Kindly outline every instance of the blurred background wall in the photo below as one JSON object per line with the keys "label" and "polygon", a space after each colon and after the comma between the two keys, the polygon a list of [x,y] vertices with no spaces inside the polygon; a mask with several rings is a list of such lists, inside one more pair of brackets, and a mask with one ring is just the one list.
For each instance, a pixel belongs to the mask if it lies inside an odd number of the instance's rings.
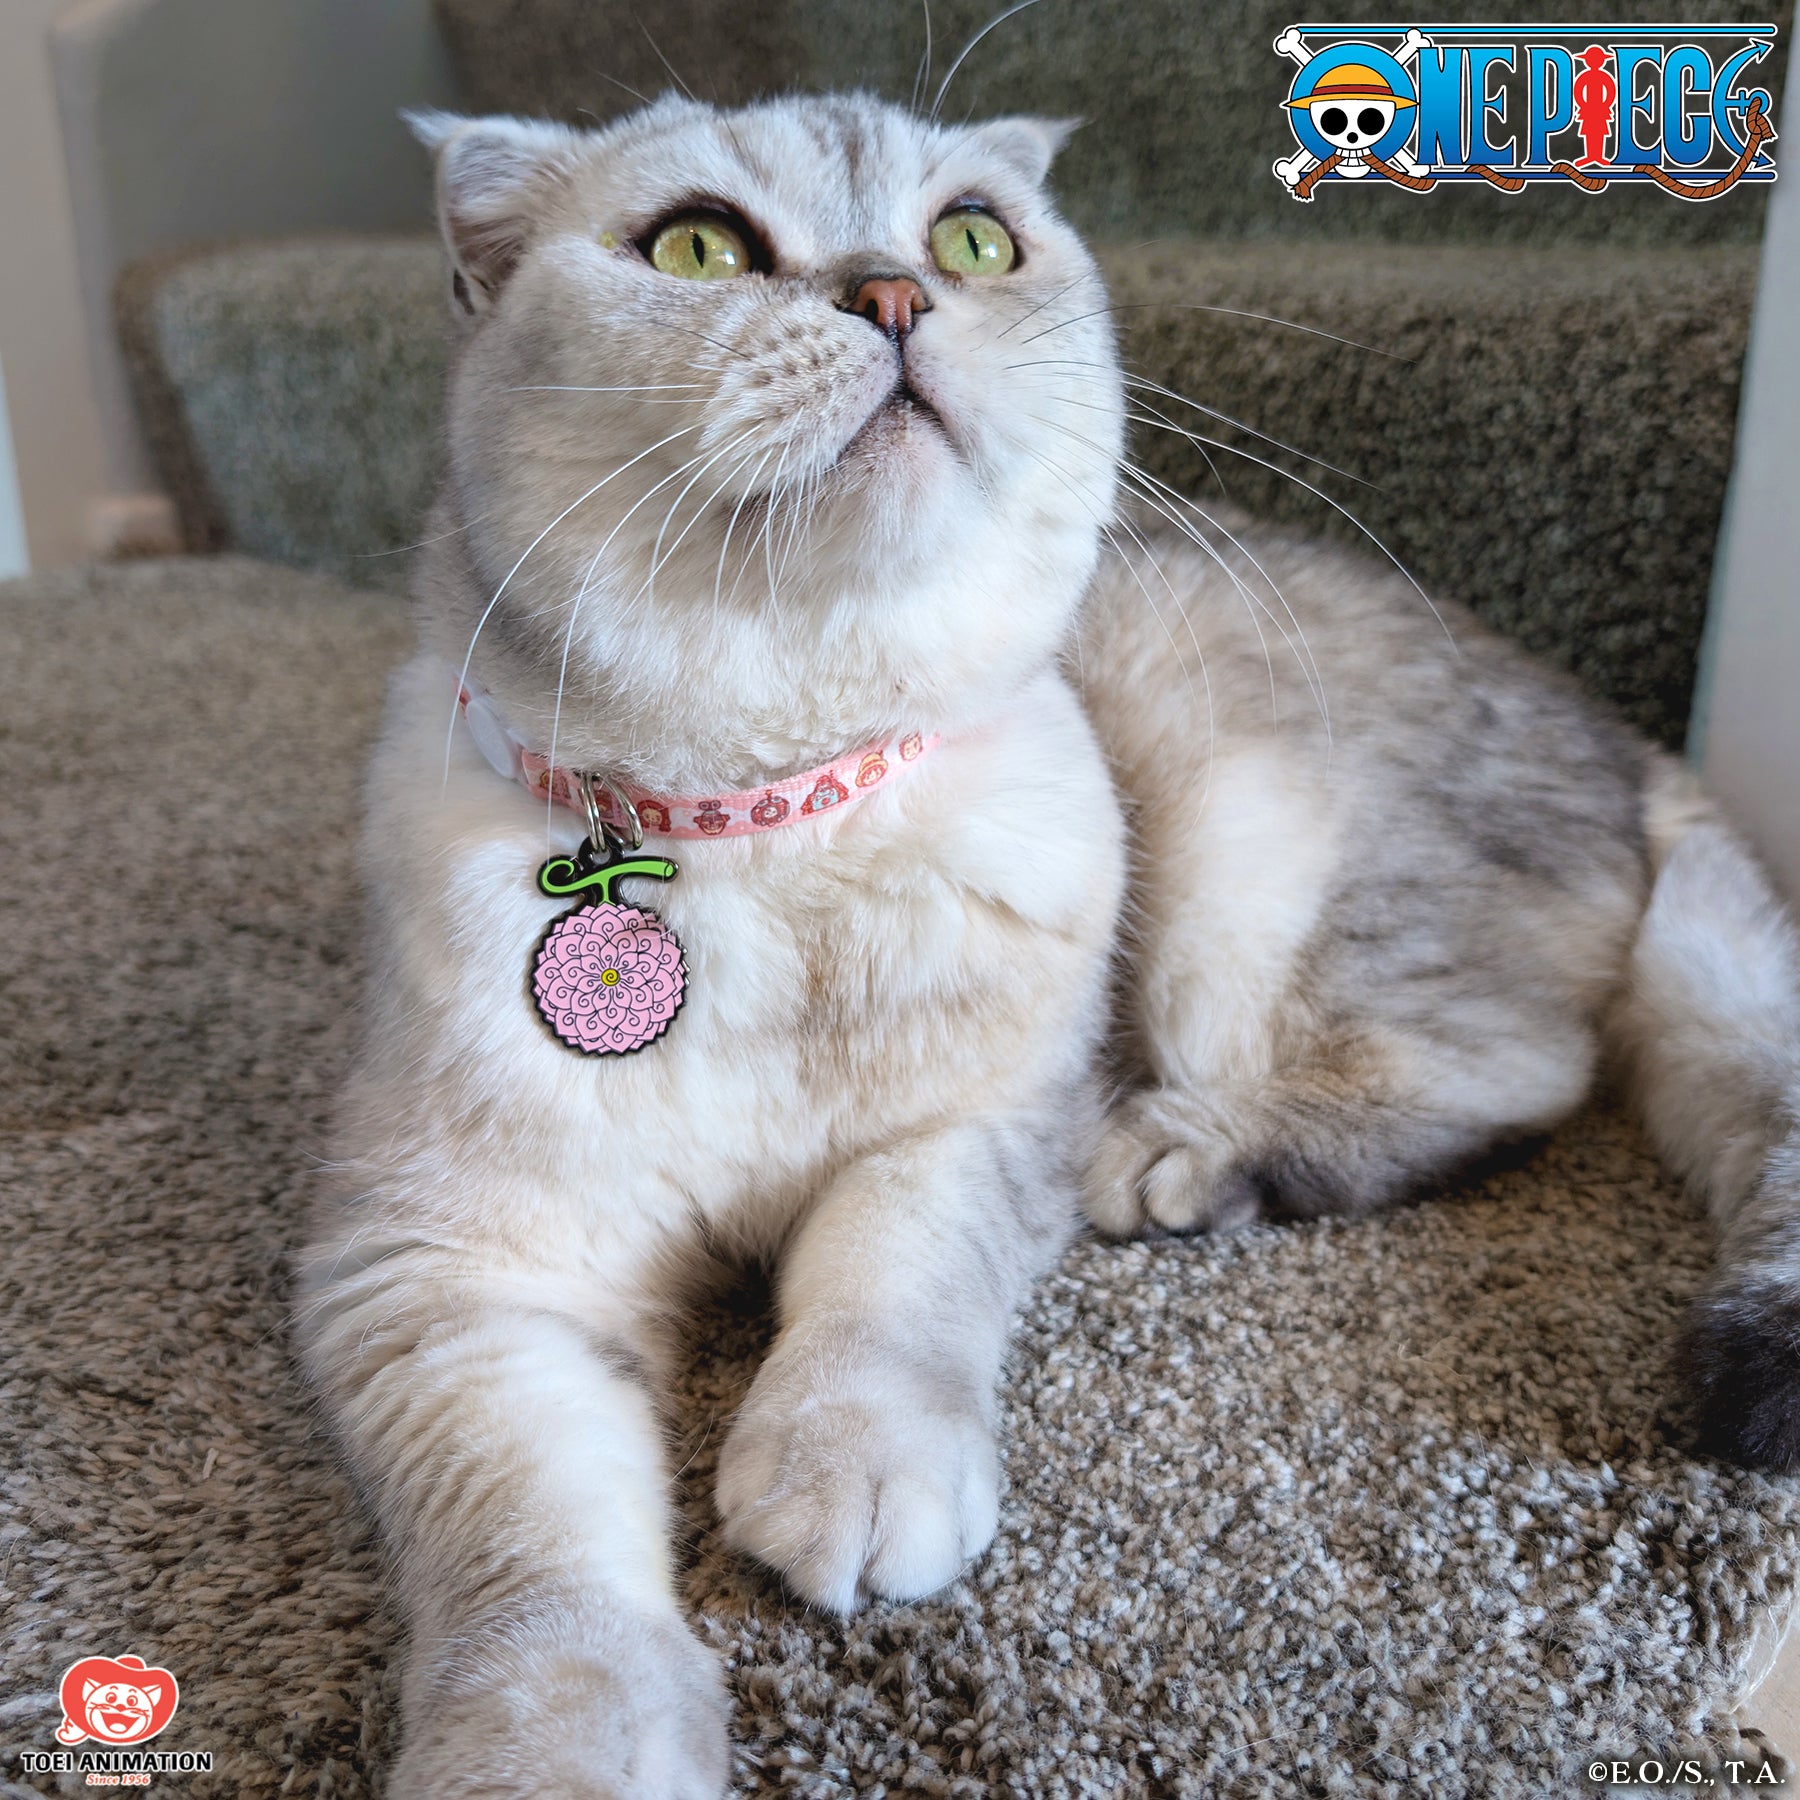
{"label": "blurred background wall", "polygon": [[84,511],[90,499],[108,489],[106,446],[92,379],[62,138],[50,71],[47,32],[61,0],[5,0],[0,9],[0,364],[17,470],[16,484],[7,483],[7,464],[0,461],[0,556],[5,555],[6,520],[21,524],[34,561],[41,565],[70,560],[85,552]]}

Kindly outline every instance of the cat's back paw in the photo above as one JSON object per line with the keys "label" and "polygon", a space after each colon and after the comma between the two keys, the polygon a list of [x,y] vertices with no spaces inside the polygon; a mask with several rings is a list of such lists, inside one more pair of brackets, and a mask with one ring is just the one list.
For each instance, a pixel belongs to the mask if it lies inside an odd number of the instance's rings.
{"label": "cat's back paw", "polygon": [[1133,1237],[1159,1232],[1183,1234],[1230,1229],[1253,1221],[1263,1212],[1260,1186],[1242,1166],[1235,1148],[1223,1136],[1184,1116],[1177,1096],[1159,1088],[1127,1097],[1111,1113],[1090,1163],[1083,1189],[1083,1207],[1096,1229],[1111,1237]]}

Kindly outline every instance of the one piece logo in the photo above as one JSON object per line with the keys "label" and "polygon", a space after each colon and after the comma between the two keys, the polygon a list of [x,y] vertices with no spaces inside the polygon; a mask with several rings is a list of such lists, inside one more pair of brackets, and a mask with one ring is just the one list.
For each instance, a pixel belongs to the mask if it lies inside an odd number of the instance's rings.
{"label": "one piece logo", "polygon": [[167,1669],[150,1668],[135,1654],[118,1658],[90,1657],[78,1661],[63,1675],[59,1695],[64,1718],[55,1735],[60,1744],[71,1746],[89,1739],[108,1745],[131,1745],[145,1742],[166,1728],[174,1716],[179,1697],[176,1679]]}
{"label": "one piece logo", "polygon": [[1771,94],[1751,81],[1774,47],[1773,24],[1639,26],[1295,25],[1275,40],[1274,49],[1298,65],[1282,107],[1297,147],[1272,167],[1294,199],[1310,203],[1321,185],[1356,181],[1422,194],[1446,183],[1478,183],[1512,194],[1544,181],[1598,195],[1616,183],[1649,184],[1688,202],[1714,199],[1740,183],[1775,179]]}

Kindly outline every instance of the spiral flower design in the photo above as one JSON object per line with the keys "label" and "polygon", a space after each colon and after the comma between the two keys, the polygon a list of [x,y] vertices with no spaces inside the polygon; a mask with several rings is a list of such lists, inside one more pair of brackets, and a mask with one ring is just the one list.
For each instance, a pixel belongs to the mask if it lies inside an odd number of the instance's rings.
{"label": "spiral flower design", "polygon": [[532,983],[536,1005],[558,1039],[587,1055],[633,1051],[662,1034],[680,1006],[686,982],[681,943],[653,912],[609,902],[583,906],[559,920],[548,932],[537,954]]}

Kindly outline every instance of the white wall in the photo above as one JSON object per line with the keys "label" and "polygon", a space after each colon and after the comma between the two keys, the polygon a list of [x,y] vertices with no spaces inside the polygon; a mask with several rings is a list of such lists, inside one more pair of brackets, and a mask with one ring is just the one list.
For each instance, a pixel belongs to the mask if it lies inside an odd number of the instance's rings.
{"label": "white wall", "polygon": [[112,297],[118,270],[149,251],[194,240],[341,230],[426,230],[432,216],[429,165],[397,118],[400,107],[443,106],[453,99],[449,65],[427,0],[69,0],[58,13],[52,57],[65,136],[94,377],[114,492],[130,492],[151,485],[114,329]]}
{"label": "white wall", "polygon": [[[112,331],[111,286],[121,263],[152,248],[199,237],[427,225],[429,218],[427,165],[394,117],[399,105],[444,104],[451,84],[427,0],[0,0],[0,347],[26,538],[34,566],[79,559],[91,550],[89,505],[97,496],[137,492],[149,484]],[[46,44],[53,18],[59,28],[61,108]],[[71,216],[71,167],[83,190],[79,233]],[[65,158],[64,117],[74,128]]]}
{"label": "white wall", "polygon": [[0,364],[0,579],[24,573],[30,567],[22,511],[19,501],[16,473],[5,395],[4,368]]}
{"label": "white wall", "polygon": [[105,487],[106,454],[89,362],[60,131],[46,48],[46,29],[61,0],[0,0],[0,247],[0,352],[25,531],[32,561],[39,566],[77,558],[85,552],[85,502]]}
{"label": "white wall", "polygon": [[1789,164],[1771,190],[1756,307],[1744,373],[1737,451],[1717,557],[1691,744],[1706,779],[1752,836],[1791,898],[1800,904],[1800,299],[1800,80],[1789,80],[1776,156]]}

